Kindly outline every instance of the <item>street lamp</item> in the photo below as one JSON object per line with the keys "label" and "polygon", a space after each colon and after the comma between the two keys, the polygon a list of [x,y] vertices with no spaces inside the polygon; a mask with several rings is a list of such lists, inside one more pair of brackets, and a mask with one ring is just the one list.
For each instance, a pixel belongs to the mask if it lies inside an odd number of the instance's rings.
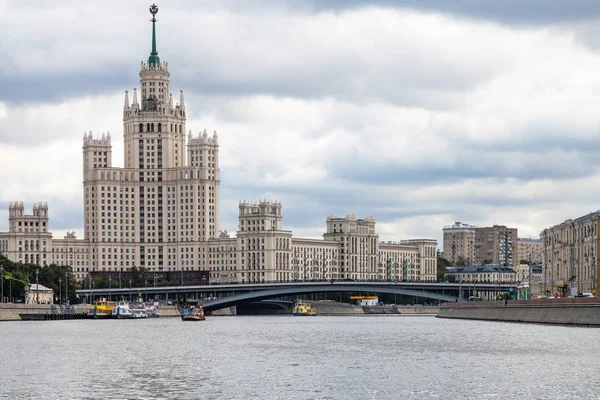
{"label": "street lamp", "polygon": [[68,272],[69,271],[65,272],[65,302],[68,303]]}
{"label": "street lamp", "polygon": [[112,283],[111,276],[109,273],[109,301],[113,300],[111,298],[111,293],[112,295],[111,291],[112,287],[111,289]]}
{"label": "street lamp", "polygon": [[130,303],[132,300],[132,281],[133,280],[129,279],[130,293],[129,291]]}
{"label": "street lamp", "polygon": [[39,269],[36,269],[36,304],[39,304]]}
{"label": "street lamp", "polygon": [[59,306],[62,302],[62,278],[59,278]]}
{"label": "street lamp", "polygon": [[3,292],[4,284],[4,266],[0,266],[1,276],[1,281],[2,285],[1,292],[0,302],[3,303],[4,303],[4,290]]}

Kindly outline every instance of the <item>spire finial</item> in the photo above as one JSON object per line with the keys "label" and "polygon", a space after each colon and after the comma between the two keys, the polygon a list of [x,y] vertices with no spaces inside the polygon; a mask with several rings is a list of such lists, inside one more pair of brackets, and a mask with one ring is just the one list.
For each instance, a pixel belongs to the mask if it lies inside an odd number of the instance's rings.
{"label": "spire finial", "polygon": [[153,17],[151,21],[154,22],[156,21],[155,15],[156,15],[158,11],[158,7],[153,3],[150,7],[149,10]]}
{"label": "spire finial", "polygon": [[156,36],[155,27],[156,17],[155,17],[158,12],[158,7],[154,4],[148,9],[152,15],[152,20],[151,18],[152,26],[152,51],[147,63],[151,66],[160,66],[160,58],[158,57],[158,53],[156,47]]}

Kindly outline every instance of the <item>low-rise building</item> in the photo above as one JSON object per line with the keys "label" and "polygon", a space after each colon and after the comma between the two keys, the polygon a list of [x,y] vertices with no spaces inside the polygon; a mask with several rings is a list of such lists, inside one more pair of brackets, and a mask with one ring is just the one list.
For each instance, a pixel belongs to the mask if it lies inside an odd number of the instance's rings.
{"label": "low-rise building", "polygon": [[28,291],[26,293],[26,304],[54,304],[54,294],[53,290],[47,287],[40,284],[31,284]]}
{"label": "low-rise building", "polygon": [[450,282],[475,283],[516,283],[517,276],[515,271],[513,269],[500,265],[490,265],[476,266],[452,267],[448,268],[444,276]]}

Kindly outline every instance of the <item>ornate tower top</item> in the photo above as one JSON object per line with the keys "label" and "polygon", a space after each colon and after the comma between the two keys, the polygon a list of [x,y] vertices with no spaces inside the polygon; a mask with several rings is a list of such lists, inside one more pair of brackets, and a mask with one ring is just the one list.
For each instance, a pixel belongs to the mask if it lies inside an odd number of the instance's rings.
{"label": "ornate tower top", "polygon": [[155,29],[156,17],[155,17],[158,12],[158,7],[153,3],[149,10],[152,15],[152,51],[149,57],[148,62],[149,66],[154,66],[156,67],[160,65],[160,59],[156,47],[156,33]]}

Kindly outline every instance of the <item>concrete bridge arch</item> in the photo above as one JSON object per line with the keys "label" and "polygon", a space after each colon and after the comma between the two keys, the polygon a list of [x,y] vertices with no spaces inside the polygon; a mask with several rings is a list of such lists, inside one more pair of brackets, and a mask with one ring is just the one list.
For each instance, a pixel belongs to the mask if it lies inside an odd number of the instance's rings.
{"label": "concrete bridge arch", "polygon": [[362,292],[403,295],[418,297],[441,301],[448,301],[453,302],[457,300],[457,297],[449,295],[437,293],[404,288],[393,285],[346,285],[329,284],[327,285],[309,285],[293,287],[282,287],[238,294],[218,299],[205,302],[203,306],[205,310],[212,311],[245,303],[253,302],[281,297],[318,293],[331,293],[346,292],[357,293]]}

